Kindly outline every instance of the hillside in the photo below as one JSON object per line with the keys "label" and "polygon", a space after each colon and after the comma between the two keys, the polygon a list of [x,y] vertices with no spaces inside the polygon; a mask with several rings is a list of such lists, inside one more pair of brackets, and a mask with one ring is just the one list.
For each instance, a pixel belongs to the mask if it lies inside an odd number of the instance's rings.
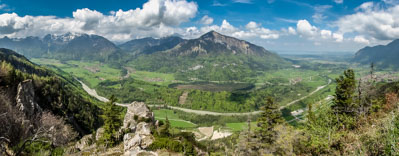
{"label": "hillside", "polygon": [[372,47],[366,47],[361,49],[356,53],[354,59],[353,57],[353,61],[358,62],[362,64],[368,64],[375,63],[377,66],[377,68],[386,68],[391,67],[397,69],[399,68],[399,62],[397,61],[399,58],[399,39],[397,39],[386,45],[380,45]]}
{"label": "hillside", "polygon": [[68,33],[61,35],[51,35],[49,34],[42,38],[35,37],[19,38],[15,38],[11,39],[6,37],[0,39],[0,48],[6,48],[17,51],[22,54],[28,57],[36,57],[55,58],[61,60],[90,60],[106,62],[119,61],[120,58],[122,58],[122,53],[120,49],[113,43],[105,38],[97,35],[93,35],[74,33]]}
{"label": "hillside", "polygon": [[[28,139],[33,140],[38,139],[51,142],[56,147],[61,146],[76,138],[76,133],[81,135],[90,133],[96,129],[102,124],[99,115],[101,111],[96,104],[97,102],[87,95],[82,89],[78,82],[70,77],[63,77],[52,71],[32,63],[23,56],[13,51],[6,49],[0,49],[0,112],[1,124],[6,126],[0,126],[0,137],[7,138],[9,147],[20,145]],[[45,150],[50,147],[44,147],[46,142],[36,144],[28,144],[34,146],[44,145],[41,147]],[[24,149],[25,144],[14,148],[19,149]],[[50,129],[51,125],[54,128]]]}
{"label": "hillside", "polygon": [[288,66],[289,62],[284,60],[276,54],[268,51],[261,47],[242,40],[220,34],[214,31],[211,31],[196,39],[187,40],[182,42],[171,49],[148,55],[143,55],[131,62],[136,69],[141,70],[154,71],[166,73],[176,73],[178,79],[185,80],[206,80],[219,81],[242,80],[256,75],[256,71],[265,71]]}

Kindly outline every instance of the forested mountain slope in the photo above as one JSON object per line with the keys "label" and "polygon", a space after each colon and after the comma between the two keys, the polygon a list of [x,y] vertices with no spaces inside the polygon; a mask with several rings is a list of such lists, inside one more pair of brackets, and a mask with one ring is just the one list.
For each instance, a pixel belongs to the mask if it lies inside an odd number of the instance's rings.
{"label": "forested mountain slope", "polygon": [[78,82],[70,77],[63,77],[47,69],[32,63],[23,56],[13,51],[6,49],[0,49],[0,119],[1,125],[8,125],[6,126],[0,126],[0,137],[5,138],[9,146],[16,148],[16,152],[30,152],[25,146],[36,145],[31,143],[41,142],[40,145],[48,144],[56,147],[61,146],[76,138],[77,134],[83,135],[91,132],[101,125],[101,119],[99,118],[100,110],[94,103],[98,103],[91,98],[83,91]]}
{"label": "forested mountain slope", "polygon": [[268,51],[261,47],[242,40],[220,34],[214,31],[211,31],[196,39],[187,40],[177,45],[173,48],[162,52],[155,53],[148,55],[143,55],[131,62],[137,69],[142,70],[155,71],[167,73],[176,73],[180,79],[194,79],[218,81],[241,80],[256,75],[256,71],[265,71],[288,66],[289,62],[283,59],[276,54]]}
{"label": "forested mountain slope", "polygon": [[372,47],[366,47],[361,49],[356,53],[354,58],[353,61],[358,62],[362,64],[367,64],[374,63],[376,64],[378,68],[387,68],[391,67],[397,69],[399,68],[399,39],[397,39],[386,45],[380,45]]}

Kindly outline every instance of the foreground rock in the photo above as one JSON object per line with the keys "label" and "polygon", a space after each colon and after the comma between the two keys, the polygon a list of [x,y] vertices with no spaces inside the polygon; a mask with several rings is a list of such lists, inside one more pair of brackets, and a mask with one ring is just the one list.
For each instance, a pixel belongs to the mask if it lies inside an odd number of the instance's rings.
{"label": "foreground rock", "polygon": [[128,110],[125,116],[123,126],[123,131],[130,131],[130,133],[125,134],[123,138],[124,155],[130,156],[133,155],[157,155],[156,153],[149,151],[144,150],[156,140],[151,133],[151,129],[154,125],[154,116],[145,103],[141,102],[134,102],[128,106]]}

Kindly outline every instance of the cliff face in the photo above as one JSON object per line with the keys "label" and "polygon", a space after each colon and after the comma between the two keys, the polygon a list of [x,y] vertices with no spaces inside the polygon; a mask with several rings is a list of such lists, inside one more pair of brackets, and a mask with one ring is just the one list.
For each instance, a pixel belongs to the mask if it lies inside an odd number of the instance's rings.
{"label": "cliff face", "polygon": [[17,88],[16,105],[16,107],[28,117],[31,117],[42,112],[42,110],[35,100],[35,94],[33,84],[31,78],[20,83],[19,84]]}
{"label": "cliff face", "polygon": [[214,31],[212,31],[203,35],[199,38],[185,41],[179,44],[171,50],[172,55],[185,56],[209,55],[232,54],[241,54],[253,56],[266,56],[274,58],[280,58],[275,54],[270,52],[263,48],[264,47],[257,46],[248,42],[231,37],[223,35]]}

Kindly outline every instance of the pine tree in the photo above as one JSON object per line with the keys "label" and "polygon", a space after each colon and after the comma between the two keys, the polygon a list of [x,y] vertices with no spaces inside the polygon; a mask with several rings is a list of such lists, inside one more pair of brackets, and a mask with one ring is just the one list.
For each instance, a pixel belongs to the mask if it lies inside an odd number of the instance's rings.
{"label": "pine tree", "polygon": [[340,114],[351,115],[355,115],[359,105],[355,102],[353,101],[356,87],[355,76],[354,71],[351,69],[347,69],[349,70],[344,71],[344,75],[342,75],[338,78],[336,80],[337,84],[335,93],[335,97],[333,101],[333,105],[332,107],[335,113]]}
{"label": "pine tree", "polygon": [[267,97],[265,101],[264,107],[262,109],[263,111],[261,115],[258,119],[258,123],[257,125],[259,128],[258,133],[258,137],[264,146],[265,145],[270,145],[274,143],[276,139],[277,135],[277,133],[274,129],[277,125],[283,122],[280,111],[278,106],[271,97]]}
{"label": "pine tree", "polygon": [[335,116],[334,121],[335,119],[335,123],[339,128],[346,129],[352,129],[354,128],[356,123],[357,117],[359,115],[360,107],[359,101],[355,98],[356,84],[354,71],[350,69],[349,69],[345,71],[343,75],[336,79],[337,83],[335,94],[335,97],[333,101],[332,109]]}
{"label": "pine tree", "polygon": [[116,100],[117,100],[114,95],[112,95],[109,100],[106,104],[105,106],[103,118],[104,118],[104,133],[102,138],[101,141],[107,145],[105,146],[114,146],[118,141],[116,134],[121,126],[122,125],[122,121],[119,116],[120,116],[120,111],[118,110],[118,106],[115,105]]}
{"label": "pine tree", "polygon": [[159,132],[160,136],[165,137],[171,136],[170,135],[170,130],[169,132],[170,127],[170,123],[167,116],[166,115],[165,124],[160,127]]}

